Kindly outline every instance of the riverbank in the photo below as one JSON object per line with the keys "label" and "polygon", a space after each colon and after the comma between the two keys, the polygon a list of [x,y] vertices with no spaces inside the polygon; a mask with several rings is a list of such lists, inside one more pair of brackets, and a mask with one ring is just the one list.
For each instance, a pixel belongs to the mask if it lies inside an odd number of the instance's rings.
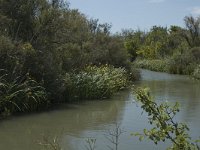
{"label": "riverbank", "polygon": [[138,59],[133,62],[134,67],[138,68],[147,69],[153,71],[160,72],[164,72],[172,74],[188,75],[196,79],[200,80],[200,66],[197,62],[189,63],[182,62],[180,59],[179,62],[174,61],[171,59],[154,59],[150,60],[146,59]]}
{"label": "riverbank", "polygon": [[124,88],[130,78],[132,78],[130,67],[130,59],[127,51],[124,45],[124,37],[120,34],[111,34],[111,25],[108,23],[101,23],[95,18],[90,18],[86,15],[77,9],[70,8],[69,4],[58,0],[56,1],[43,0],[42,2],[33,0],[29,1],[12,1],[2,0],[1,5],[0,19],[2,23],[0,27],[0,81],[0,114],[5,116],[20,112],[24,113],[42,110],[46,109],[52,105],[65,103],[76,100],[109,98],[117,91]]}
{"label": "riverbank", "polygon": [[[111,65],[103,65],[99,66],[91,65],[86,67],[80,71],[75,71],[70,73],[66,73],[62,78],[62,86],[57,89],[52,93],[48,93],[44,85],[37,83],[34,79],[27,75],[24,79],[16,79],[12,81],[8,80],[6,73],[0,77],[0,94],[1,92],[0,101],[0,117],[3,118],[10,115],[17,113],[25,113],[39,111],[44,110],[56,104],[69,103],[76,101],[84,100],[105,99],[109,98],[117,92],[128,87],[131,83],[139,77],[138,71],[134,70],[128,72],[125,68],[116,68]],[[59,95],[58,99],[51,98],[52,95]],[[59,90],[59,93],[53,93]]]}

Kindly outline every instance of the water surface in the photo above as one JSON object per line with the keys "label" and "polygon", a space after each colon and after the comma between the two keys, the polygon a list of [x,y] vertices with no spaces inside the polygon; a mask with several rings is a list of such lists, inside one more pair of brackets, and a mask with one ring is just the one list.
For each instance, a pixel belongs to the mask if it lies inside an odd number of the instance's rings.
{"label": "water surface", "polygon": [[[138,104],[134,103],[134,97],[131,90],[126,90],[115,95],[112,99],[108,100],[87,101],[77,104],[65,105],[55,110],[34,114],[9,118],[0,122],[0,150],[37,150],[42,148],[38,143],[42,142],[43,137],[48,137],[50,140],[57,136],[58,136],[61,147],[67,150],[84,150],[86,144],[85,140],[88,138],[93,138],[97,139],[97,150],[105,150],[110,149],[106,146],[113,145],[107,140],[106,136],[109,131],[114,129],[117,122],[121,127],[124,132],[120,137],[120,142],[119,149],[124,150],[132,150],[130,149],[139,150],[143,149],[154,150],[163,150],[170,144],[169,142],[161,143],[156,146],[151,141],[145,140],[143,142],[139,142],[138,138],[131,136],[131,133],[138,132],[142,132],[144,128],[148,128],[152,127],[148,123],[147,117],[145,113],[142,114],[142,111]],[[152,94],[156,99],[158,101],[166,101],[173,102],[178,101],[181,105],[181,112],[177,115],[177,120],[187,123],[191,129],[190,133],[192,137],[196,138],[200,136],[200,82],[193,80],[186,76],[172,75],[165,73],[161,73],[145,70],[141,70],[142,80],[136,83],[136,86],[146,86],[150,87]]]}

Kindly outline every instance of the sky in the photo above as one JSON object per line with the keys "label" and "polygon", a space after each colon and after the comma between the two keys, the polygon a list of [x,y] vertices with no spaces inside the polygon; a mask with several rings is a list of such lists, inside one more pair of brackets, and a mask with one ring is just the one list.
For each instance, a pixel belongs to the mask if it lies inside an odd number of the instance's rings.
{"label": "sky", "polygon": [[99,23],[108,23],[112,25],[111,32],[116,33],[114,32],[119,32],[123,29],[131,29],[135,30],[140,29],[144,31],[148,31],[153,25],[168,27],[171,25],[176,25],[184,27],[184,22],[183,20],[185,16],[191,15],[196,16],[200,15],[200,0],[68,0],[70,4],[70,8],[78,9],[83,13],[89,18],[99,19]]}

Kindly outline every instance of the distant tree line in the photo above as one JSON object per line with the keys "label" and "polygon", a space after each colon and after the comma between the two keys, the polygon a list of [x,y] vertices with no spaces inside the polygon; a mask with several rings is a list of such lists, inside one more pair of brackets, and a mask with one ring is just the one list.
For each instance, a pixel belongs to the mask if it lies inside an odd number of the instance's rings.
{"label": "distant tree line", "polygon": [[[129,53],[132,61],[136,59],[141,61],[136,61],[136,64],[140,67],[142,67],[158,71],[163,71],[162,69],[171,73],[186,74],[193,74],[194,70],[200,73],[198,65],[200,61],[200,17],[186,16],[184,19],[185,24],[185,28],[173,25],[168,28],[160,26],[153,26],[148,32],[144,32],[140,30],[122,30],[122,34],[125,40],[125,47]],[[161,66],[158,66],[158,61],[155,62],[154,60],[160,60],[160,64],[165,64]]]}

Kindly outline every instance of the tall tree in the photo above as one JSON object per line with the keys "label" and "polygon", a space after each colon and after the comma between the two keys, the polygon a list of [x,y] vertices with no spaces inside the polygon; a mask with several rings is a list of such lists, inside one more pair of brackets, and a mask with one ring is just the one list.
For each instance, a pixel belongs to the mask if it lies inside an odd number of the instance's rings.
{"label": "tall tree", "polygon": [[122,34],[124,37],[124,41],[125,39],[124,45],[131,58],[131,61],[135,60],[135,59],[137,56],[137,54],[141,47],[144,43],[145,39],[145,33],[139,30],[138,31],[128,30],[124,30],[123,29]]}
{"label": "tall tree", "polygon": [[188,30],[185,35],[185,37],[187,41],[191,48],[192,47],[196,47],[200,46],[200,17],[195,18],[192,16],[186,16],[184,19],[186,27]]}

